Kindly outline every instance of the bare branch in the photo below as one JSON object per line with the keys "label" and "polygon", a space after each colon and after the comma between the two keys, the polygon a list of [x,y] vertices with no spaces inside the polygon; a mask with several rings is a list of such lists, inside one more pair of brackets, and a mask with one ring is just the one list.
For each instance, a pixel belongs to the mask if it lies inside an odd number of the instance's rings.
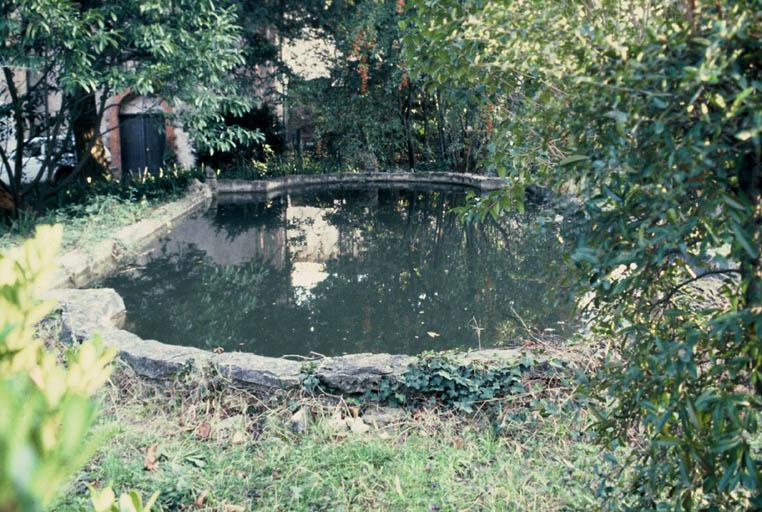
{"label": "bare branch", "polygon": [[652,305],[650,311],[652,312],[660,306],[670,302],[677,292],[686,286],[694,282],[713,275],[732,274],[741,274],[740,269],[716,269],[706,271],[682,282],[673,287],[668,293],[667,295]]}

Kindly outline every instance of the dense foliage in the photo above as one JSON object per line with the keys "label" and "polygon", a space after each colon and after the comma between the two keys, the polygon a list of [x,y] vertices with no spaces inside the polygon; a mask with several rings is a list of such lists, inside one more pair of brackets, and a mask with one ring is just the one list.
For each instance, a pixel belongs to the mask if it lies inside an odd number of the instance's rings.
{"label": "dense foliage", "polygon": [[[530,394],[525,384],[530,381],[532,372],[544,373],[543,378],[552,379],[556,377],[551,366],[561,368],[563,364],[553,361],[538,361],[529,354],[525,354],[510,362],[491,361],[486,363],[482,361],[466,361],[450,358],[445,352],[433,355],[426,355],[410,366],[398,381],[381,380],[378,392],[370,394],[373,398],[398,404],[439,403],[471,414],[477,406],[482,406],[496,399],[525,394]],[[541,372],[537,367],[543,367]]]}
{"label": "dense foliage", "polygon": [[[242,113],[250,104],[250,100],[237,94],[236,84],[228,79],[230,73],[243,63],[240,47],[241,39],[234,8],[199,0],[141,2],[138,8],[133,2],[106,2],[91,0],[82,2],[50,0],[36,1],[20,0],[2,3],[0,33],[3,43],[0,48],[3,76],[0,82],[0,121],[3,126],[3,138],[13,142],[0,144],[0,189],[11,197],[13,205],[20,206],[38,193],[40,181],[52,180],[64,154],[72,150],[78,156],[74,171],[55,183],[54,190],[65,188],[80,174],[95,178],[103,172],[103,150],[100,131],[101,121],[109,108],[107,99],[116,93],[156,96],[175,107],[171,116],[180,122],[198,146],[225,149],[252,136],[251,132],[222,124],[225,112]],[[33,150],[33,142],[43,140],[45,158],[31,182],[22,182],[23,169]],[[48,108],[47,97],[56,97],[61,108]]]}
{"label": "dense foliage", "polygon": [[[739,510],[759,506],[760,462],[752,450],[760,404],[762,308],[762,225],[760,132],[762,128],[762,102],[760,81],[762,5],[759,1],[721,2],[562,2],[538,0],[485,2],[479,1],[430,0],[413,2],[406,46],[409,59],[420,75],[440,86],[484,86],[497,116],[490,145],[492,165],[520,189],[531,182],[574,194],[586,218],[590,233],[578,240],[573,257],[582,272],[580,292],[599,335],[611,341],[610,357],[590,387],[600,401],[598,431],[605,442],[632,442],[633,457],[623,463],[629,486],[623,498],[606,486],[611,507],[629,509]],[[495,214],[512,204],[520,194],[503,192],[479,204]]]}
{"label": "dense foliage", "polygon": [[311,134],[311,150],[314,156],[337,163],[340,167],[368,171],[382,171],[395,168],[479,172],[483,167],[479,165],[485,155],[487,135],[492,128],[488,106],[481,103],[482,87],[437,87],[411,77],[407,59],[402,50],[403,31],[399,24],[405,20],[404,2],[393,0],[379,1],[369,0],[357,2],[330,2],[325,14],[316,20],[322,37],[331,44],[332,51],[325,57],[326,77],[306,80],[296,76],[289,81],[288,102],[293,113],[292,131],[298,129],[300,123],[306,124],[305,131]]}

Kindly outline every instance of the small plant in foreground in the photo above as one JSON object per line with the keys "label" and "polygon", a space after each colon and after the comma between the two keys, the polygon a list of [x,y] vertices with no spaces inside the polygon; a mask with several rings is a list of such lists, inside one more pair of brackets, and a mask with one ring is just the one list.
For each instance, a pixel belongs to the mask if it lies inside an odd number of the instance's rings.
{"label": "small plant in foreground", "polygon": [[91,489],[91,500],[94,512],[150,512],[160,494],[158,492],[154,493],[148,501],[144,504],[141,496],[135,490],[121,495],[118,501],[112,489],[108,487],[100,491]]}
{"label": "small plant in foreground", "polygon": [[[41,226],[34,237],[21,246],[0,254],[0,511],[7,512],[44,510],[70,476],[84,464],[93,452],[94,443],[86,438],[96,415],[96,406],[91,396],[108,378],[114,351],[106,348],[99,339],[86,342],[76,349],[67,350],[65,365],[59,364],[55,354],[45,349],[44,342],[35,336],[36,325],[53,310],[54,303],[39,298],[53,275],[55,255],[62,239],[62,227]],[[120,499],[120,511],[148,512],[149,508],[122,508]]]}

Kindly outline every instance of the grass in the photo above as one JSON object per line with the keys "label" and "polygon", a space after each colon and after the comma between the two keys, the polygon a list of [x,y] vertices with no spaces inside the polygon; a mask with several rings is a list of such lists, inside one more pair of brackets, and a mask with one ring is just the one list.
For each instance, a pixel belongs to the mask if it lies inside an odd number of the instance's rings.
{"label": "grass", "polygon": [[85,251],[112,235],[114,230],[151,216],[157,205],[174,199],[183,193],[191,182],[202,177],[203,173],[199,168],[185,169],[174,166],[155,174],[145,173],[132,173],[123,181],[98,181],[88,184],[76,183],[53,199],[46,207],[39,210],[21,209],[16,218],[0,218],[0,250],[17,245],[33,234],[36,226],[46,224],[64,224],[63,250],[80,249]]}
{"label": "grass", "polygon": [[[108,438],[97,455],[51,510],[76,512],[87,507],[90,486],[96,487],[112,483],[118,492],[137,488],[145,497],[159,490],[162,510],[234,511],[239,510],[297,511],[412,510],[505,510],[528,511],[585,510],[593,507],[594,466],[600,450],[582,430],[586,416],[581,409],[562,408],[564,412],[555,415],[541,414],[539,409],[523,409],[518,415],[511,407],[495,408],[470,416],[435,407],[404,410],[392,425],[380,425],[368,420],[368,432],[348,431],[338,417],[366,416],[365,410],[377,407],[371,403],[350,404],[335,396],[314,397],[303,393],[262,396],[236,387],[218,376],[191,375],[166,386],[146,383],[122,368],[102,395],[103,411],[95,438]],[[302,408],[313,418],[302,433],[292,431],[291,414]]]}
{"label": "grass", "polygon": [[136,201],[109,195],[94,195],[85,202],[48,211],[39,215],[29,212],[23,212],[18,219],[9,224],[0,224],[0,249],[4,249],[21,243],[34,233],[35,226],[46,224],[62,224],[64,228],[63,251],[76,248],[86,250],[113,234],[114,230],[130,224],[149,216],[155,206],[163,202],[157,199]]}
{"label": "grass", "polygon": [[60,224],[64,225],[63,251],[75,249],[87,250],[112,235],[114,230],[138,221],[149,216],[156,205],[161,204],[162,200],[147,200],[133,201],[109,195],[97,195],[88,199],[85,203],[67,206],[36,215],[32,213],[22,213],[20,217],[9,225],[0,225],[0,249],[4,249],[21,243],[34,233],[36,225],[53,224]]}

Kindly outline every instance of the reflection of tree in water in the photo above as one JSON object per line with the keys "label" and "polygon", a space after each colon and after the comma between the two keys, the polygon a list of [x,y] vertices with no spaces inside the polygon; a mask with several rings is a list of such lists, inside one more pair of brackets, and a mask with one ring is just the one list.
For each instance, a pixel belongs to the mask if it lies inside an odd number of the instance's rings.
{"label": "reflection of tree in water", "polygon": [[[171,343],[252,351],[267,355],[377,351],[416,353],[425,349],[476,346],[476,336],[469,325],[473,318],[483,328],[482,341],[487,346],[516,338],[520,324],[515,315],[534,328],[554,327],[570,315],[567,303],[553,304],[561,292],[558,284],[564,268],[559,263],[561,250],[552,230],[539,231],[528,217],[517,216],[501,226],[463,226],[447,211],[463,202],[463,193],[423,192],[383,189],[309,194],[294,199],[294,204],[324,207],[324,218],[338,231],[338,250],[323,262],[327,276],[310,290],[306,299],[293,288],[294,255],[286,247],[284,261],[254,255],[241,265],[215,265],[202,249],[188,244],[172,254],[158,252],[144,267],[109,278],[103,285],[115,287],[126,300],[130,325],[138,334]],[[225,230],[228,240],[251,235],[253,228],[286,231],[290,240],[298,237],[307,226],[289,226],[285,209],[288,200],[284,196],[265,203],[221,206],[212,222],[216,229]]]}
{"label": "reflection of tree in water", "polygon": [[270,200],[264,199],[259,201],[220,205],[210,217],[217,232],[224,232],[230,240],[234,239],[253,228],[260,227],[274,229],[280,228],[288,204],[284,195]]}
{"label": "reflection of tree in water", "polygon": [[258,259],[252,260],[242,265],[214,265],[200,249],[188,245],[182,252],[169,255],[156,255],[137,271],[129,271],[106,280],[102,285],[116,287],[125,299],[128,315],[128,327],[146,337],[156,337],[167,343],[213,348],[221,346],[231,350],[250,339],[247,333],[262,332],[266,324],[257,322],[258,312],[269,301],[287,308],[285,297],[279,296],[289,285],[289,268],[277,268]]}
{"label": "reflection of tree in water", "polygon": [[[561,269],[559,263],[560,247],[551,232],[529,232],[533,225],[528,218],[515,217],[512,230],[502,233],[492,225],[483,229],[460,225],[448,211],[462,202],[462,194],[428,193],[397,193],[379,195],[380,207],[368,215],[363,203],[348,204],[329,217],[334,224],[351,226],[358,231],[350,243],[362,245],[362,252],[356,257],[349,250],[327,264],[328,278],[316,287],[311,305],[318,318],[330,319],[321,329],[355,335],[349,340],[350,350],[387,350],[413,353],[423,349],[476,345],[476,337],[469,325],[473,320],[486,329],[482,335],[482,342],[494,344],[506,337],[515,339],[519,330],[506,331],[506,327],[518,327],[522,321],[535,328],[555,327],[569,316],[569,305],[553,304],[561,292],[556,287]],[[438,338],[429,338],[428,331],[439,334]]]}

